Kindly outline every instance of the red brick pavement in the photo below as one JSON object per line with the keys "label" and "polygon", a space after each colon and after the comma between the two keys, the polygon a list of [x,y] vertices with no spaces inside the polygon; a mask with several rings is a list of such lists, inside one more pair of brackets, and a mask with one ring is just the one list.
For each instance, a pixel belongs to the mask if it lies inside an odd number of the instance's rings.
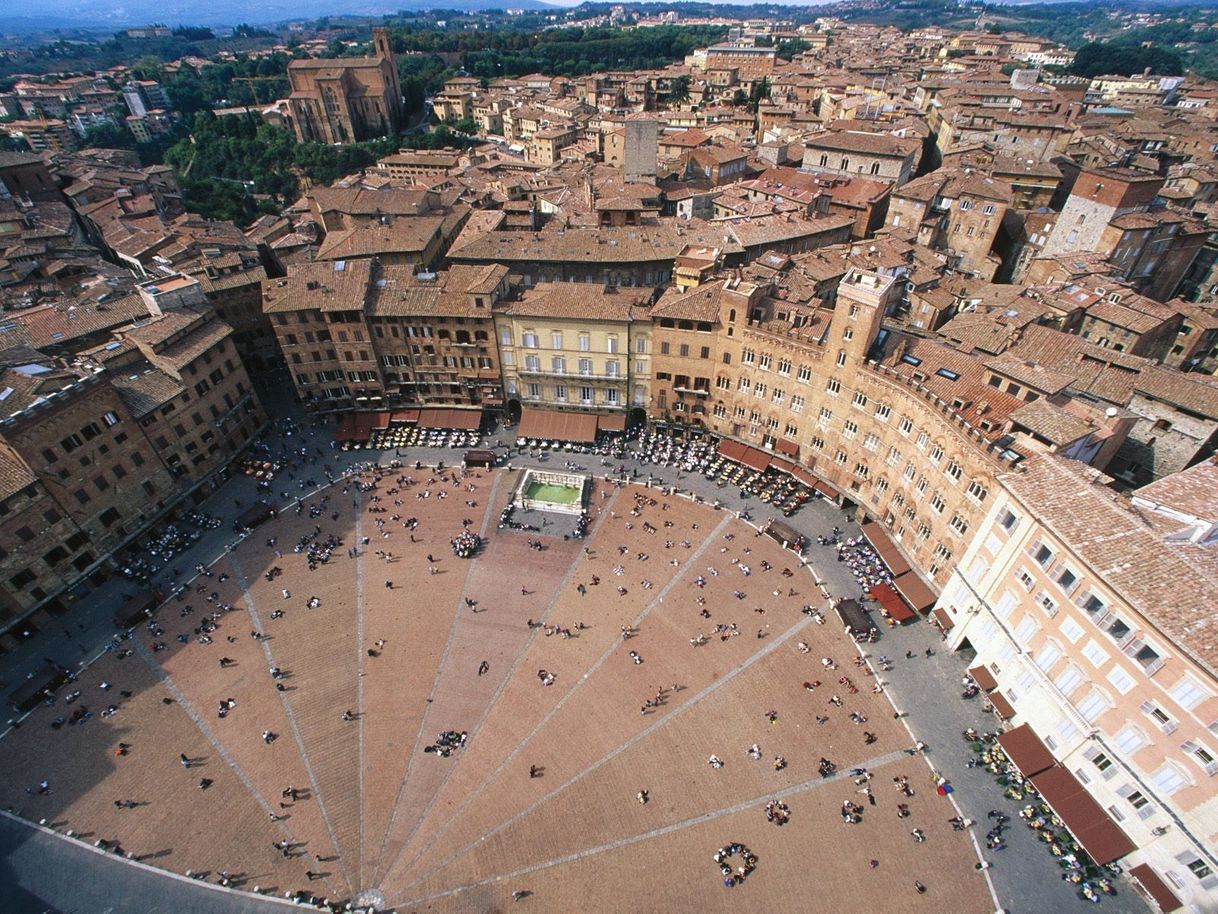
{"label": "red brick pavement", "polygon": [[[967,837],[949,830],[952,807],[933,793],[924,761],[899,754],[909,736],[852,661],[856,650],[834,623],[816,626],[798,610],[818,597],[809,574],[781,577],[790,553],[708,507],[656,497],[633,515],[635,488],[593,501],[609,512],[586,544],[551,538],[546,552],[530,550],[524,534],[493,528],[513,476],[471,478],[476,494],[424,474],[395,497],[388,478],[377,489],[387,513],[358,512],[336,487],[323,517],[284,515],[236,548],[194,592],[159,613],[170,649],[153,655],[141,629],[141,653],[123,660],[108,655],[82,676],[79,686],[95,712],[111,699],[96,686],[103,677],[134,693],[115,718],[50,731],[49,721],[72,707],[42,708],[0,743],[0,770],[20,773],[0,786],[0,803],[122,843],[166,868],[243,871],[262,886],[300,888],[306,867],[327,873],[324,890],[333,896],[372,887],[415,910],[494,909],[516,888],[531,889],[533,910],[720,909],[746,901],[764,910],[989,910],[990,902]],[[814,770],[821,754],[841,766],[875,765],[878,804],[858,827],[839,821],[842,799],[862,799],[849,779],[821,781]],[[762,857],[758,871],[740,888],[725,890],[710,857],[719,844],[744,840]],[[331,563],[311,572],[290,546],[315,524],[344,537]],[[178,645],[174,637],[198,624],[211,591],[240,610],[223,617],[213,644]],[[464,519],[491,527],[485,551],[473,562],[455,560],[446,544]],[[470,731],[470,743],[447,760],[422,753],[422,746],[449,728]],[[917,789],[910,819],[897,821],[891,776],[908,773]],[[760,805],[783,789],[794,818],[784,829],[765,823]],[[526,628],[529,617],[583,628],[568,640]],[[310,792],[274,824],[281,789],[289,783]],[[285,836],[302,843],[306,854],[286,861],[270,845]],[[642,701],[675,682],[662,707],[641,715]],[[267,667],[273,663],[288,672],[286,692],[275,692]],[[391,512],[420,518],[414,544]],[[372,541],[361,559],[344,554],[361,533]],[[742,634],[720,642],[712,628],[733,621]],[[182,771],[178,752],[206,759],[199,771]],[[216,718],[217,703],[232,696],[238,705],[225,720]],[[43,776],[53,785],[47,798],[25,794]],[[115,810],[113,799],[148,800],[135,810]],[[861,689],[851,696],[835,679],[851,676]],[[133,744],[129,757],[111,755],[119,739]],[[554,686],[540,686],[538,668],[557,674]],[[824,654],[839,661],[835,674],[820,669]],[[264,540],[273,534],[285,555],[277,559]],[[915,824],[929,836],[920,846],[908,834]],[[701,630],[712,640],[696,649],[688,641]],[[619,626],[632,624],[640,631],[623,643]],[[852,708],[868,716],[864,727],[848,721]],[[271,636],[264,645],[248,636],[254,626]],[[263,577],[273,563],[285,570],[274,582]],[[763,749],[760,762],[745,754],[753,741]],[[925,897],[912,892],[915,877],[930,887]],[[168,687],[157,682],[149,662],[168,675]],[[385,519],[390,538],[378,538],[376,519]],[[647,806],[633,799],[642,786],[651,792]],[[775,772],[771,759],[781,753],[789,767]],[[708,767],[711,752],[726,762],[720,771]],[[280,736],[269,746],[260,737],[267,727]],[[362,711],[359,721],[342,721],[343,710]],[[385,564],[376,550],[392,550],[398,560]],[[215,781],[205,794],[196,785],[202,775]],[[464,595],[479,600],[478,614],[464,606]],[[825,683],[812,693],[801,684],[815,678]],[[863,745],[862,730],[876,733],[875,745]],[[544,766],[543,777],[529,778],[530,764]],[[425,573],[429,552],[441,573]],[[701,596],[713,618],[699,617]],[[747,578],[732,561],[753,567]]]}

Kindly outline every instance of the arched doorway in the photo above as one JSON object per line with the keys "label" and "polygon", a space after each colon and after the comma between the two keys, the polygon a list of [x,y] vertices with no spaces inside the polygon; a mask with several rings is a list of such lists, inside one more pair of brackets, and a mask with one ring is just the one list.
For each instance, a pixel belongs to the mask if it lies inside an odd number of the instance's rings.
{"label": "arched doorway", "polygon": [[627,430],[630,431],[645,426],[647,421],[647,413],[645,409],[641,407],[632,408],[628,416]]}
{"label": "arched doorway", "polygon": [[509,399],[506,404],[506,415],[508,422],[514,424],[519,422],[522,414],[522,407],[520,401],[516,399]]}

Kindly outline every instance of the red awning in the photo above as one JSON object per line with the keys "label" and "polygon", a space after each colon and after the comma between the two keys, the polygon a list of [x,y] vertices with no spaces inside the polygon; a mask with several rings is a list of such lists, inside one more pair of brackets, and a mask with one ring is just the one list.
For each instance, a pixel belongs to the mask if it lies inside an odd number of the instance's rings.
{"label": "red awning", "polygon": [[370,413],[357,413],[355,416],[355,440],[366,441],[369,437],[374,427],[374,416]]}
{"label": "red awning", "polygon": [[564,412],[535,409],[525,409],[522,413],[518,434],[522,437],[556,441],[567,441],[585,443],[590,443],[596,440],[598,418],[595,414],[579,412]]}
{"label": "red awning", "polygon": [[1129,873],[1153,899],[1163,913],[1171,912],[1180,909],[1183,905],[1162,878],[1147,864],[1141,864],[1129,870]]}
{"label": "red awning", "polygon": [[420,410],[416,409],[407,409],[405,410],[398,410],[391,413],[390,421],[394,423],[417,423],[420,416]]}
{"label": "red awning", "polygon": [[623,413],[603,415],[598,417],[598,430],[606,432],[621,433],[625,431],[626,417]]}
{"label": "red awning", "polygon": [[870,597],[880,603],[889,616],[899,623],[903,623],[917,618],[915,614],[894,590],[885,584],[879,584],[872,587],[869,593]]}
{"label": "red awning", "polygon": [[336,430],[335,439],[339,443],[355,440],[357,439],[355,415],[345,415],[339,422]]}
{"label": "red awning", "polygon": [[969,669],[969,673],[980,688],[987,692],[993,691],[998,685],[993,675],[988,668],[983,665],[979,665]]}
{"label": "red awning", "polygon": [[1056,763],[1055,758],[1027,723],[999,735],[998,741],[1009,758],[1024,776],[1030,778],[1053,767]]}
{"label": "red awning", "polygon": [[923,580],[916,573],[911,570],[895,578],[893,582],[894,587],[912,607],[921,612],[926,612],[937,602],[937,596]]}
{"label": "red awning", "polygon": [[887,533],[878,523],[869,520],[864,522],[860,528],[863,535],[883,560],[894,577],[905,574],[910,571],[910,567]]}
{"label": "red awning", "polygon": [[480,428],[482,421],[482,412],[478,409],[455,409],[450,411],[451,428],[468,431],[476,431]]}
{"label": "red awning", "polygon": [[791,473],[795,466],[790,462],[781,458],[776,457],[772,457],[770,463],[770,468],[783,473]]}
{"label": "red awning", "polygon": [[945,632],[954,627],[954,622],[947,610],[942,607],[937,607],[932,613],[932,617],[941,630]]}
{"label": "red awning", "polygon": [[747,466],[756,470],[762,472],[770,465],[771,459],[771,455],[756,448],[747,448],[740,461]]}
{"label": "red awning", "polygon": [[418,423],[421,428],[443,430],[476,430],[481,424],[481,410],[435,408],[418,410]]}
{"label": "red awning", "polygon": [[1001,692],[995,691],[987,696],[987,699],[995,711],[1002,720],[1009,720],[1015,716],[1015,710],[1007,698]]}
{"label": "red awning", "polygon": [[1055,766],[1033,777],[1032,782],[1045,801],[1062,821],[1095,863],[1105,865],[1133,851],[1136,847],[1125,834],[1068,770]]}
{"label": "red awning", "polygon": [[385,410],[372,414],[372,422],[371,429],[376,430],[385,429],[389,426],[391,414]]}
{"label": "red awning", "polygon": [[799,452],[799,445],[787,439],[779,439],[775,446],[775,450],[792,457],[798,458]]}
{"label": "red awning", "polygon": [[841,499],[841,493],[832,486],[825,482],[817,479],[815,483],[815,488],[828,498],[836,501]]}
{"label": "red awning", "polygon": [[722,439],[719,443],[718,450],[718,454],[726,458],[735,462],[741,462],[744,455],[749,449],[747,446],[739,442],[727,439]]}
{"label": "red awning", "polygon": [[801,482],[810,487],[815,488],[818,482],[812,474],[798,466],[794,468],[792,475]]}

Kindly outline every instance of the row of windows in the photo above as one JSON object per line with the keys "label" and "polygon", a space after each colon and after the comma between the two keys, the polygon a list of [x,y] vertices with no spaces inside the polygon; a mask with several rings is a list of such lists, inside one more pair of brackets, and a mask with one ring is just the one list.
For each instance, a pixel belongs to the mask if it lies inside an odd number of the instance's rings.
{"label": "row of windows", "polygon": [[[615,388],[608,388],[598,392],[596,388],[585,386],[570,387],[564,384],[558,384],[548,388],[536,382],[531,382],[524,385],[524,397],[528,400],[541,400],[547,393],[552,400],[561,403],[578,403],[582,405],[593,405],[602,404],[610,406],[617,406],[622,404],[621,392]],[[645,401],[645,392],[641,387],[635,391],[634,405],[642,405]],[[508,382],[508,396],[519,396],[519,389],[514,380]]]}
{"label": "row of windows", "polygon": [[[540,348],[540,337],[537,331],[527,330],[522,333],[522,347],[534,349]],[[564,342],[565,337],[563,331],[551,331],[549,335],[549,348],[556,350],[566,349]],[[605,339],[605,351],[612,354],[621,351],[618,336],[610,333]],[[577,337],[579,351],[591,351],[591,335],[580,332]],[[502,345],[512,346],[512,332],[510,328],[505,327],[500,329],[500,341]],[[647,353],[647,341],[645,337],[636,337],[633,350],[638,354]]]}

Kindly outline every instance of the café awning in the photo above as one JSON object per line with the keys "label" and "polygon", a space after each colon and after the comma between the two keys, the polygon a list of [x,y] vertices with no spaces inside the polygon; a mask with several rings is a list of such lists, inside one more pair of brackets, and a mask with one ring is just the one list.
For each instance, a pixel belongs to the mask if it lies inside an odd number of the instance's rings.
{"label": "caf\u00e9 awning", "polygon": [[819,491],[827,498],[834,501],[839,501],[841,498],[841,494],[837,489],[825,482],[820,480],[816,480],[814,486]]}
{"label": "caf\u00e9 awning", "polygon": [[854,599],[841,599],[835,606],[835,610],[841,621],[847,628],[856,633],[865,633],[873,626],[862,606]]}
{"label": "caf\u00e9 awning", "polygon": [[1056,765],[1032,777],[1032,782],[1043,798],[1095,863],[1105,865],[1135,850],[1133,843],[1108,815],[1071,772]]}
{"label": "caf\u00e9 awning", "polygon": [[1008,757],[1025,777],[1031,778],[1053,767],[1056,763],[1055,758],[1028,724],[1023,724],[998,736],[998,742]]}
{"label": "caf\u00e9 awning", "polygon": [[997,686],[997,682],[988,668],[983,665],[978,665],[968,670],[969,674],[981,689],[987,692],[993,691]]}
{"label": "caf\u00e9 awning", "polygon": [[750,449],[745,445],[736,441],[728,439],[723,439],[719,442],[718,451],[719,455],[735,462],[742,462],[743,455]]}
{"label": "caf\u00e9 awning", "polygon": [[387,411],[381,411],[371,414],[371,429],[377,430],[389,428],[391,413]]}
{"label": "caf\u00e9 awning", "polygon": [[790,474],[794,470],[794,465],[789,461],[776,457],[772,457],[770,463],[770,468],[779,472]]}
{"label": "caf\u00e9 awning", "polygon": [[596,441],[598,418],[595,414],[580,412],[565,412],[535,409],[523,409],[518,434],[522,437],[554,441],[589,443]]}
{"label": "caf\u00e9 awning", "polygon": [[391,423],[417,423],[420,416],[420,409],[406,409],[393,411],[390,416]]}
{"label": "caf\u00e9 awning", "polygon": [[1147,864],[1141,864],[1129,870],[1129,875],[1135,879],[1143,889],[1155,902],[1164,914],[1180,909],[1183,905],[1165,881]]}
{"label": "caf\u00e9 awning", "polygon": [[1015,716],[1015,710],[1008,699],[1001,692],[995,691],[987,696],[988,701],[1002,721],[1009,720]]}
{"label": "caf\u00e9 awning", "polygon": [[916,615],[894,590],[885,584],[878,584],[870,588],[869,595],[880,604],[892,619],[899,623],[903,623],[916,619]]}
{"label": "caf\u00e9 awning", "polygon": [[626,417],[624,413],[609,414],[598,416],[598,430],[604,432],[621,433],[625,431]]}
{"label": "caf\u00e9 awning", "polygon": [[796,466],[793,470],[792,474],[794,478],[808,486],[814,488],[817,486],[817,480],[812,474],[800,467]]}
{"label": "caf\u00e9 awning", "polygon": [[780,521],[773,520],[766,526],[765,531],[772,539],[789,547],[793,546],[800,538],[800,534],[789,525]]}
{"label": "caf\u00e9 awning", "polygon": [[932,618],[942,631],[946,632],[954,627],[954,622],[947,610],[942,607],[936,607],[932,613]]}
{"label": "caf\u00e9 awning", "polygon": [[745,453],[741,456],[741,462],[747,466],[760,472],[762,472],[767,469],[771,461],[771,455],[764,451],[751,447],[746,449]]}
{"label": "caf\u00e9 awning", "polygon": [[799,452],[799,445],[795,442],[785,439],[779,439],[774,448],[781,453],[785,454],[792,457],[798,458]]}
{"label": "caf\u00e9 awning", "polygon": [[920,612],[926,612],[936,603],[937,597],[927,584],[914,572],[910,570],[901,575],[894,578],[893,586],[912,607]]}
{"label": "caf\u00e9 awning", "polygon": [[356,419],[355,415],[347,415],[342,417],[337,426],[335,436],[335,440],[340,443],[355,440],[357,440]]}
{"label": "caf\u00e9 awning", "polygon": [[860,527],[861,532],[895,577],[909,572],[910,567],[885,530],[876,521],[866,520]]}
{"label": "caf\u00e9 awning", "polygon": [[435,409],[420,409],[418,421],[421,428],[442,430],[462,430],[473,431],[478,429],[481,423],[482,416],[480,410],[435,408]]}
{"label": "caf\u00e9 awning", "polygon": [[492,451],[483,449],[474,449],[466,452],[464,456],[463,461],[466,467],[493,467],[497,456]]}

